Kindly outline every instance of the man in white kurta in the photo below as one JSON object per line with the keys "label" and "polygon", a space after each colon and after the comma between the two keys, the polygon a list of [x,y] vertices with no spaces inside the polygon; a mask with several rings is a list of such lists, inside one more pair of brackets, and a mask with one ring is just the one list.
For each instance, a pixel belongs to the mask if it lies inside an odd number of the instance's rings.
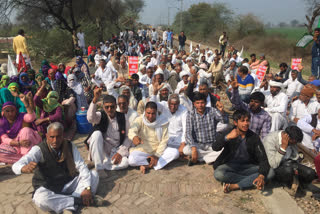
{"label": "man in white kurta", "polygon": [[266,108],[264,108],[265,112],[266,110],[272,118],[272,125],[270,131],[271,132],[286,128],[287,124],[286,114],[288,103],[288,98],[286,94],[282,92],[281,93],[282,83],[278,82],[270,80],[269,82],[271,95],[266,96],[265,102]]}
{"label": "man in white kurta", "polygon": [[179,153],[177,149],[169,147],[167,147],[169,137],[168,132],[168,118],[163,114],[159,116],[157,114],[157,104],[153,102],[148,102],[146,105],[144,114],[137,118],[134,123],[130,128],[128,136],[135,146],[130,149],[129,162],[129,166],[139,166],[142,173],[151,168],[157,170],[161,169],[169,163],[175,159],[179,158]]}
{"label": "man in white kurta", "polygon": [[180,99],[178,94],[173,94],[169,96],[168,102],[164,101],[158,102],[157,101],[157,99],[156,95],[154,95],[150,97],[150,101],[156,102],[157,103],[158,111],[165,115],[169,120],[169,124],[168,128],[169,136],[168,147],[177,148],[177,149],[180,147],[181,143],[185,143],[186,124],[187,108],[182,105],[180,105]]}
{"label": "man in white kurta", "polygon": [[96,54],[94,58],[95,62],[95,66],[98,67],[100,66],[100,60],[105,60],[106,62],[107,58],[105,55],[104,56],[101,50],[100,51],[99,49],[98,54]]}
{"label": "man in white kurta", "polygon": [[129,108],[129,98],[125,95],[119,95],[117,99],[118,103],[117,101],[118,106],[117,110],[120,112],[125,114],[125,116],[126,120],[129,122],[129,126],[130,128],[132,124],[133,125],[135,119],[139,116],[137,112],[131,108]]}
{"label": "man in white kurta", "polygon": [[[87,118],[90,123],[95,124],[99,127],[104,126],[104,127],[108,124],[106,132],[103,133],[103,130],[97,128],[92,134],[87,141],[89,145],[90,158],[94,163],[97,170],[101,173],[104,169],[109,170],[116,170],[123,169],[128,167],[128,150],[131,146],[131,142],[127,136],[129,128],[129,122],[125,119],[124,114],[121,120],[119,120],[122,113],[116,111],[116,100],[113,96],[109,95],[105,95],[103,98],[103,112],[97,111],[97,102],[101,94],[102,90],[98,88],[94,90],[94,97],[88,109]],[[121,122],[124,123],[124,130],[121,130]],[[123,142],[121,142],[121,134],[124,134]]]}
{"label": "man in white kurta", "polygon": [[[315,115],[307,115],[299,120],[297,124],[298,127],[302,130],[303,134],[303,139],[302,144],[311,150],[312,150],[316,153],[318,153],[320,148],[320,137],[317,138],[315,137],[320,135],[320,124],[319,113],[320,111],[317,111],[318,115],[314,114]],[[314,135],[314,139],[313,137]]]}
{"label": "man in white kurta", "polygon": [[293,70],[291,73],[292,80],[290,78],[283,83],[283,87],[287,87],[286,94],[290,100],[295,96],[299,95],[299,94],[303,87],[303,85],[298,81],[297,76],[297,71]]}
{"label": "man in white kurta", "polygon": [[[17,162],[12,167],[13,172],[17,175],[24,173],[32,173],[35,169],[33,184],[36,190],[33,195],[33,202],[44,211],[60,213],[65,210],[75,211],[78,205],[82,205],[82,201],[85,202],[83,197],[92,198],[96,191],[99,181],[99,177],[96,171],[89,171],[76,146],[68,142],[63,140],[63,125],[57,122],[55,123],[51,123],[48,127],[48,132],[46,136],[46,140],[40,144],[35,146],[24,156]],[[56,170],[50,162],[51,159],[47,156],[53,155],[60,159],[60,164],[66,163],[68,171],[71,175],[68,164],[68,152],[73,153],[70,161],[74,161],[74,167],[79,174],[63,186],[61,191],[55,192],[54,189],[57,189],[51,178],[46,177],[48,170],[46,166],[50,165],[52,170]],[[39,180],[36,174],[41,173],[40,180],[44,177],[45,185],[41,185]],[[69,150],[67,153],[65,147]],[[62,167],[57,164],[58,168]]]}
{"label": "man in white kurta", "polygon": [[310,88],[304,88],[300,93],[299,99],[295,100],[292,104],[290,110],[289,116],[288,117],[290,122],[296,124],[297,124],[298,120],[306,116],[307,115],[316,114],[318,110],[319,103],[317,101],[311,100],[312,97],[315,92],[314,89]]}
{"label": "man in white kurta", "polygon": [[100,64],[99,68],[98,68],[93,76],[92,80],[91,80],[96,86],[101,87],[105,86],[105,88],[109,84],[116,79],[116,72],[111,68],[106,66],[106,63],[104,59],[100,60]]}
{"label": "man in white kurta", "polygon": [[86,53],[85,40],[85,36],[83,32],[82,31],[81,29],[77,34],[78,42],[79,47],[82,48],[84,54]]}

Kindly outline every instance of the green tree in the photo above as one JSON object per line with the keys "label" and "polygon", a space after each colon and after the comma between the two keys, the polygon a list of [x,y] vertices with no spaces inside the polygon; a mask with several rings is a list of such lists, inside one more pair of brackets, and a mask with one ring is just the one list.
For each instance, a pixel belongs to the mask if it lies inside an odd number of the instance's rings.
{"label": "green tree", "polygon": [[[206,3],[198,3],[200,4],[195,4],[190,7],[187,11],[182,12],[182,22],[183,26],[182,30],[186,32],[186,34],[193,36],[198,35],[203,38],[207,38],[215,31],[225,30],[229,24],[232,20],[232,12],[225,4],[219,3],[210,4]],[[180,27],[180,18],[181,12],[175,16],[175,19],[173,25],[174,30],[177,31]]]}

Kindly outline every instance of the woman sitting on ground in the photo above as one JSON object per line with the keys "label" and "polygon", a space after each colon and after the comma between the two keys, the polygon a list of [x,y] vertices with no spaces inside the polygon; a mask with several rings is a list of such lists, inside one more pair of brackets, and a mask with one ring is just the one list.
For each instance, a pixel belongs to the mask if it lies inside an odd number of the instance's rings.
{"label": "woman sitting on ground", "polygon": [[37,132],[35,126],[33,122],[35,120],[36,116],[34,112],[32,95],[30,91],[27,95],[20,94],[20,98],[26,107],[28,113],[19,113],[17,108],[12,101],[6,102],[2,107],[2,117],[0,120],[0,138],[1,142],[0,147],[0,162],[11,164],[17,161],[31,149],[33,145],[35,145],[41,142],[41,138]]}
{"label": "woman sitting on ground", "polygon": [[46,83],[46,81],[43,81],[41,86],[40,88],[37,92],[33,100],[36,106],[39,107],[40,111],[40,116],[35,122],[38,130],[43,137],[45,133],[46,135],[47,127],[50,122],[61,122],[61,124],[63,120],[62,115],[63,117],[63,111],[62,106],[59,102],[59,96],[57,92],[53,91],[49,92],[45,99],[41,99],[41,95],[42,95],[45,89]]}

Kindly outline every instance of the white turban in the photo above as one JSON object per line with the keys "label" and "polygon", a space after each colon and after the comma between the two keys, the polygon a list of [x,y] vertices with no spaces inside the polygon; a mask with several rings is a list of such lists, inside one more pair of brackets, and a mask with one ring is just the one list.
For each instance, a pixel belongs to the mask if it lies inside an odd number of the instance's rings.
{"label": "white turban", "polygon": [[187,57],[186,60],[187,61],[192,61],[192,58],[191,57]]}
{"label": "white turban", "polygon": [[190,76],[191,74],[191,73],[185,70],[181,71],[179,74],[181,80],[182,78],[182,77],[186,75]]}
{"label": "white turban", "polygon": [[143,70],[143,69],[147,67],[143,64],[140,64],[139,67],[139,71]]}
{"label": "white turban", "polygon": [[159,92],[164,89],[167,88],[171,94],[172,92],[171,86],[167,83],[163,83],[163,85],[160,89]]}
{"label": "white turban", "polygon": [[147,65],[147,69],[151,67],[152,69],[155,65],[151,62],[150,61]]}
{"label": "white turban", "polygon": [[164,75],[164,73],[162,69],[160,68],[158,68],[154,74],[155,75],[161,74]]}
{"label": "white turban", "polygon": [[275,81],[271,80],[269,81],[269,85],[274,87],[278,87],[282,88],[283,86],[284,85],[280,82]]}

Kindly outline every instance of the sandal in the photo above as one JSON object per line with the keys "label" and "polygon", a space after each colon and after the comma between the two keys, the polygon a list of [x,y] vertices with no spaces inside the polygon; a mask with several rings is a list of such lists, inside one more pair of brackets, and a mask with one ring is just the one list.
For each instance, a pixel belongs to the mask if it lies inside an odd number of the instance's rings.
{"label": "sandal", "polygon": [[223,183],[223,192],[226,193],[230,193],[231,192],[230,187],[231,184],[229,183]]}

